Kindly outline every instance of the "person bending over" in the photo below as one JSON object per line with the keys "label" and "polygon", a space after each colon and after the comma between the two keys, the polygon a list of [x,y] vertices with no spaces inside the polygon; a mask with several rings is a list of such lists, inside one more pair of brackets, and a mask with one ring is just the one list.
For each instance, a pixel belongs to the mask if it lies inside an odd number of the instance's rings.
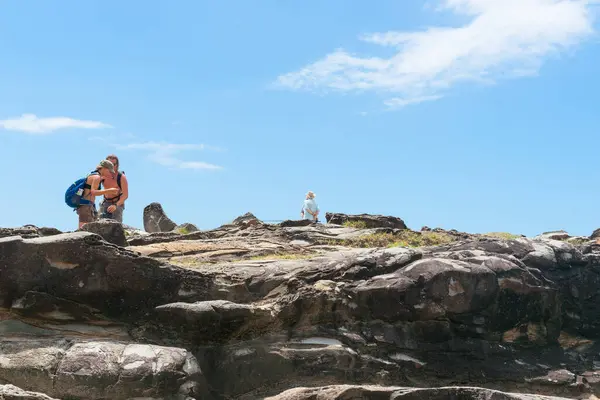
{"label": "person bending over", "polygon": [[95,171],[87,176],[82,197],[87,203],[77,206],[77,212],[79,219],[79,230],[87,223],[95,221],[97,217],[95,202],[95,197],[101,195],[114,195],[118,194],[119,190],[114,188],[100,189],[100,185],[104,179],[111,176],[114,172],[114,166],[109,160],[102,160],[97,166]]}

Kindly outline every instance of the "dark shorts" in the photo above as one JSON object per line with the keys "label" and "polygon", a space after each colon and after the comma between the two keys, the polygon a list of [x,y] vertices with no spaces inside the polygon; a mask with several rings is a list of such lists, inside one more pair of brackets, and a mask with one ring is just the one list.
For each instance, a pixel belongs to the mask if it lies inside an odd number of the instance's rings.
{"label": "dark shorts", "polygon": [[115,211],[113,213],[109,213],[107,209],[108,209],[109,206],[114,205],[114,204],[107,201],[103,201],[100,206],[100,218],[107,219],[115,220],[116,221],[122,223],[123,220],[123,216],[124,206],[117,206]]}
{"label": "dark shorts", "polygon": [[87,223],[94,222],[97,218],[97,214],[95,206],[96,205],[83,205],[78,207],[77,209],[77,213],[79,217],[79,222],[82,223]]}

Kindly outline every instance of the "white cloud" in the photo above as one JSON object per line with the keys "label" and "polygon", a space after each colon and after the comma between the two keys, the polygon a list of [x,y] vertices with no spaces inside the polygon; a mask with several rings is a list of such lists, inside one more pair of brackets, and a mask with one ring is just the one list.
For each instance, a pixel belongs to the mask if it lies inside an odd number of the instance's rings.
{"label": "white cloud", "polygon": [[391,98],[384,101],[384,104],[390,109],[395,109],[403,107],[409,105],[414,104],[418,104],[424,102],[430,101],[434,101],[441,98],[441,95],[431,95],[429,96],[425,96],[409,98]]}
{"label": "white cloud", "polygon": [[40,118],[33,114],[23,114],[21,117],[3,120],[0,120],[0,129],[11,131],[22,132],[32,134],[47,134],[62,129],[74,128],[87,129],[112,128],[110,125],[98,121],[80,120],[64,117],[60,117]]}
{"label": "white cloud", "polygon": [[214,148],[201,144],[178,144],[163,142],[156,142],[150,141],[148,142],[132,143],[123,145],[117,144],[113,145],[120,150],[143,150],[147,152],[149,160],[163,166],[179,169],[210,170],[218,170],[223,168],[220,166],[200,161],[186,161],[178,157],[179,153],[185,151],[200,151]]}
{"label": "white cloud", "polygon": [[536,75],[544,61],[549,57],[572,48],[594,33],[592,4],[597,4],[598,0],[436,0],[437,11],[446,11],[469,18],[465,24],[457,27],[432,27],[423,31],[408,32],[394,31],[364,35],[358,38],[365,42],[394,49],[394,54],[388,57],[355,56],[339,48],[322,59],[299,70],[278,77],[277,86],[298,90],[322,91],[333,90],[342,92],[367,90],[391,94],[392,98],[385,102],[387,106],[396,108],[441,98],[455,85],[466,82],[493,83],[500,79],[512,78]]}
{"label": "white cloud", "polygon": [[117,148],[125,150],[129,149],[148,150],[160,151],[169,152],[177,152],[187,150],[203,150],[207,147],[203,144],[177,144],[162,142],[154,142],[149,142],[137,143],[133,143],[122,145],[116,144]]}

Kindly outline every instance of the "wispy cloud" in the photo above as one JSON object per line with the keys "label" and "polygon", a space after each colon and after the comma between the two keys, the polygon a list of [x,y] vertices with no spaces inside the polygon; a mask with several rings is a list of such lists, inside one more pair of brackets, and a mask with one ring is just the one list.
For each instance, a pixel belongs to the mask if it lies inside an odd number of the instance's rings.
{"label": "wispy cloud", "polygon": [[598,0],[434,0],[435,11],[446,11],[469,18],[468,23],[455,27],[432,27],[423,31],[408,32],[394,31],[362,35],[358,38],[365,42],[394,49],[394,54],[388,58],[352,55],[341,48],[327,55],[322,59],[297,71],[279,76],[276,83],[280,87],[296,90],[325,91],[331,90],[343,92],[356,91],[371,91],[387,93],[392,98],[384,101],[387,107],[394,108],[439,99],[449,92],[453,86],[464,82],[493,83],[501,79],[534,76],[547,58],[572,48],[594,33],[593,4],[597,4]]}
{"label": "wispy cloud", "polygon": [[33,114],[24,114],[19,117],[10,119],[0,120],[0,129],[17,132],[21,132],[31,134],[48,134],[58,130],[71,128],[88,129],[111,128],[111,126],[102,122],[86,120],[81,120],[65,117],[58,117],[40,118]]}
{"label": "wispy cloud", "polygon": [[212,164],[201,161],[187,161],[180,158],[179,153],[186,151],[219,150],[213,147],[202,144],[177,144],[165,142],[156,142],[151,141],[125,144],[113,144],[118,150],[139,150],[146,151],[149,160],[163,166],[179,169],[206,170],[218,170],[223,168],[217,165]]}

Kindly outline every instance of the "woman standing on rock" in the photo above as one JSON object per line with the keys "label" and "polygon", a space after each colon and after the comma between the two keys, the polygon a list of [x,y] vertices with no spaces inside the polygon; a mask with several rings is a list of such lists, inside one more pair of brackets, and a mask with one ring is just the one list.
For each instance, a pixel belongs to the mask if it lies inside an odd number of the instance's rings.
{"label": "woman standing on rock", "polygon": [[311,190],[306,194],[306,198],[303,205],[301,213],[301,219],[310,220],[314,222],[318,222],[318,218],[319,210],[318,206],[315,200],[315,195]]}

